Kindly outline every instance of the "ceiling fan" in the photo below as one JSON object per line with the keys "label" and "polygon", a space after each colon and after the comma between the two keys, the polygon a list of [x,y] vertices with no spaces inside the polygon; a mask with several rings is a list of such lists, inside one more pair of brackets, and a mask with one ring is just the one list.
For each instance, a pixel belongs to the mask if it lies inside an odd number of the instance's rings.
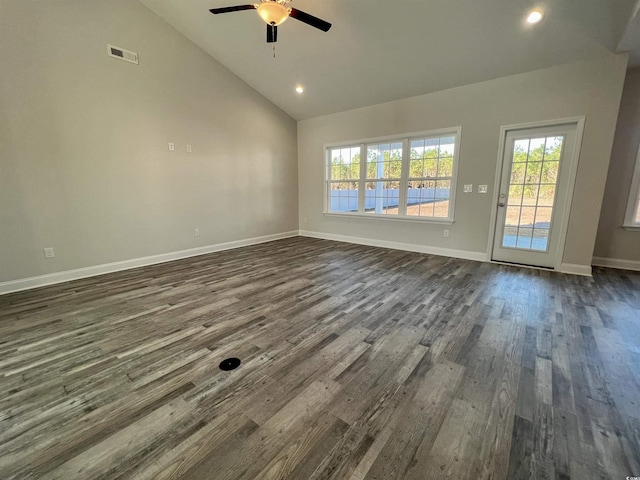
{"label": "ceiling fan", "polygon": [[331,28],[331,24],[321,19],[309,14],[296,9],[287,7],[287,4],[292,0],[262,0],[257,4],[251,4],[209,9],[212,14],[219,14],[245,10],[249,10],[256,9],[258,14],[267,24],[267,43],[273,43],[277,42],[277,26],[290,17],[326,32]]}

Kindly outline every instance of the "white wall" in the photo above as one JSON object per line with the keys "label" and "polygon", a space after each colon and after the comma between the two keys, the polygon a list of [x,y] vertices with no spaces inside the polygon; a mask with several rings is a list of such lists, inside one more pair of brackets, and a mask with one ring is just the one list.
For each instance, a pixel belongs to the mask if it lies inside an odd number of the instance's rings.
{"label": "white wall", "polygon": [[[640,67],[628,72],[625,83],[612,152],[595,249],[594,256],[609,259],[620,260],[632,262],[640,262],[640,231],[630,231],[622,228],[637,154],[640,142]],[[597,259],[595,263],[602,263],[602,259]]]}
{"label": "white wall", "polygon": [[[0,232],[0,282],[298,229],[296,122],[257,93],[136,0],[0,0]],[[140,65],[132,65],[107,56],[107,42],[139,53]],[[42,248],[55,247],[56,258],[45,261]],[[176,152],[168,152],[167,142],[176,142]],[[194,148],[191,154],[184,153],[187,142]],[[201,236],[194,239],[194,228],[200,228]]]}
{"label": "white wall", "polygon": [[[486,252],[489,236],[500,126],[585,115],[586,121],[582,153],[580,158],[563,262],[587,266],[591,262],[600,208],[627,61],[624,55],[605,54],[595,59],[498,79],[406,99],[306,120],[298,123],[300,228],[308,231],[357,237],[384,242],[395,242],[472,252],[471,258],[481,256]],[[339,142],[436,129],[462,125],[459,171],[454,224],[446,227],[442,225],[377,219],[343,218],[323,215],[323,174],[324,156],[323,145]],[[489,184],[489,195],[477,194],[477,184]],[[474,194],[462,194],[462,184],[474,184]],[[443,238],[443,228],[450,228],[450,238]]]}

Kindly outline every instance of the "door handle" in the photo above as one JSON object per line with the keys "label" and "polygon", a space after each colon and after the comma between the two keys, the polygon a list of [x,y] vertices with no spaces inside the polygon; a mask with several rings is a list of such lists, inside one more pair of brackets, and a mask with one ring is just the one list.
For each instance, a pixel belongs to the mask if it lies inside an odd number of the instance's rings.
{"label": "door handle", "polygon": [[505,205],[505,203],[502,203],[502,202],[497,205],[500,207],[504,207]]}

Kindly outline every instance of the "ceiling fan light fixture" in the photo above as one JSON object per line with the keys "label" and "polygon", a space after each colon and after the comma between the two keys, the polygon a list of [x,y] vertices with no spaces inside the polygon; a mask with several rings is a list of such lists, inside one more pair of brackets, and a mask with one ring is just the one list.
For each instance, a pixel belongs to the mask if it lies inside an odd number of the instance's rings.
{"label": "ceiling fan light fixture", "polygon": [[273,0],[268,0],[257,5],[257,12],[262,19],[269,25],[277,26],[284,22],[288,18],[290,13],[289,9],[278,2]]}

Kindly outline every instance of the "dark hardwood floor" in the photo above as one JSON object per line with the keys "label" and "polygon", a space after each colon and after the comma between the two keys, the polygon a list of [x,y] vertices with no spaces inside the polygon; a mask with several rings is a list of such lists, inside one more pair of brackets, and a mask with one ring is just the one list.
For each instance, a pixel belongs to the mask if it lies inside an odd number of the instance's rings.
{"label": "dark hardwood floor", "polygon": [[[597,268],[590,278],[298,237],[9,295],[0,298],[0,478],[97,479],[413,479],[621,479],[640,474],[640,274]],[[227,373],[217,366],[226,357],[239,357],[243,365]]]}

